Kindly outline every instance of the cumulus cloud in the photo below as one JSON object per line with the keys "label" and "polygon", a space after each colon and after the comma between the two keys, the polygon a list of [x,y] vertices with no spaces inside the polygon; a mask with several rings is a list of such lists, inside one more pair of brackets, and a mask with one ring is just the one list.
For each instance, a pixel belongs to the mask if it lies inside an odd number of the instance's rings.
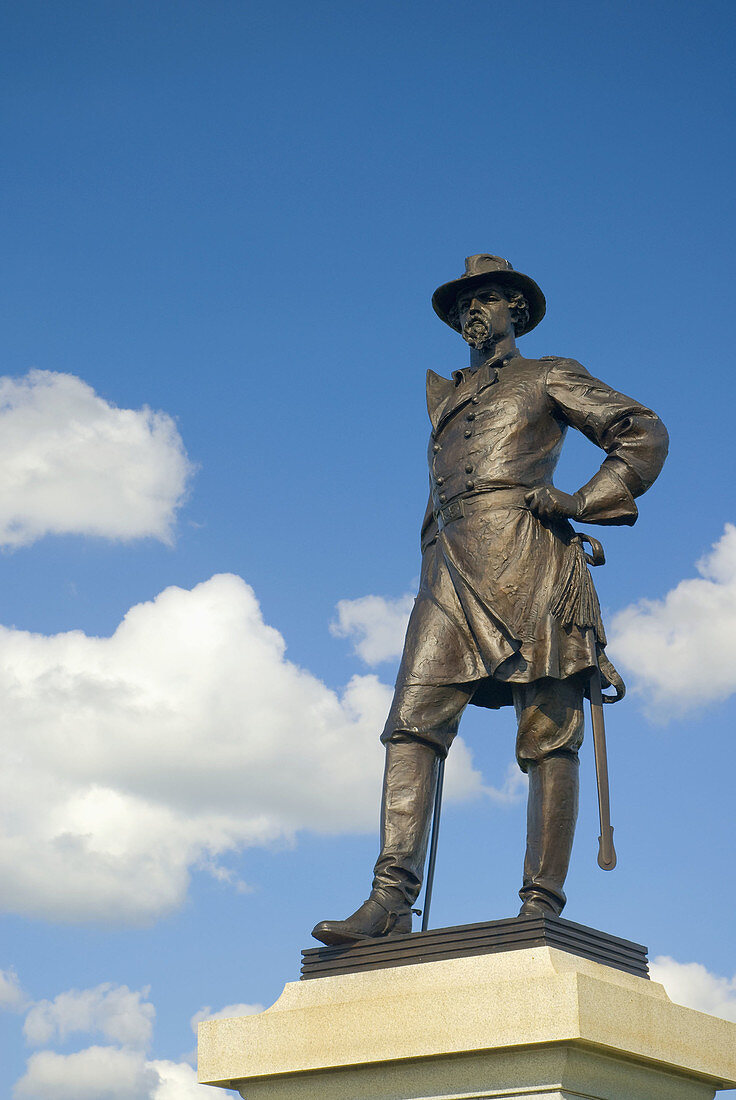
{"label": "cumulus cloud", "polygon": [[401,654],[408,621],[414,600],[413,596],[409,594],[395,599],[372,595],[339,601],[336,607],[337,619],[329,626],[333,636],[352,639],[355,653],[368,665],[374,666],[382,662],[398,658]]}
{"label": "cumulus cloud", "polygon": [[35,1003],[28,1012],[23,1028],[26,1041],[35,1046],[45,1046],[56,1041],[63,1042],[75,1032],[92,1034],[99,1033],[109,1040],[127,1046],[145,1048],[149,1045],[152,1035],[155,1009],[148,999],[149,989],[133,991],[126,986],[103,983],[95,988],[80,990],[73,989],[60,994],[53,1000],[42,1000]]}
{"label": "cumulus cloud", "polygon": [[731,978],[715,975],[701,964],[694,962],[683,964],[668,956],[657,956],[650,965],[650,972],[652,979],[664,985],[671,1000],[696,1010],[736,1022],[736,974]]}
{"label": "cumulus cloud", "polygon": [[169,542],[177,507],[181,504],[191,468],[175,423],[168,415],[148,409],[120,409],[97,395],[92,388],[76,376],[35,369],[22,378],[0,377],[0,547],[26,546],[47,534],[83,534],[124,541],[148,536]]}
{"label": "cumulus cloud", "polygon": [[28,1002],[28,998],[21,988],[18,976],[12,968],[7,970],[0,970],[0,1010],[13,1011],[19,1012],[24,1010]]}
{"label": "cumulus cloud", "polygon": [[[340,694],[286,658],[283,636],[264,622],[253,590],[236,575],[218,575],[188,591],[172,586],[152,601],[132,607],[111,638],[91,637],[77,631],[47,637],[0,626],[0,747],[5,764],[0,775],[0,903],[6,910],[68,920],[97,919],[134,923],[150,920],[180,905],[193,867],[218,868],[224,856],[247,846],[289,842],[304,828],[323,833],[375,830],[383,755],[378,740],[392,691],[373,675],[355,676]],[[462,741],[454,747],[448,774],[448,797],[480,796],[485,788]]]}
{"label": "cumulus cloud", "polygon": [[[46,1100],[51,1095],[57,1100],[202,1100],[213,1093],[197,1083],[196,1072],[189,1063],[147,1058],[145,1051],[151,1041],[155,1008],[147,999],[149,990],[131,991],[128,987],[105,983],[95,988],[65,991],[51,1000],[37,1001],[28,1011],[24,1030],[27,1038],[37,1044],[60,1044],[71,1035],[101,1033],[116,1045],[94,1045],[65,1055],[49,1049],[34,1053],[28,1060],[25,1073],[13,1088],[14,1100]],[[200,1019],[223,1018],[263,1011],[262,1005],[236,1004],[214,1011],[208,1006],[191,1018],[193,1030]],[[13,987],[19,987],[14,976]]]}
{"label": "cumulus cloud", "polygon": [[195,1070],[190,1065],[166,1060],[147,1060],[140,1050],[110,1046],[92,1046],[68,1055],[46,1050],[32,1055],[27,1064],[26,1071],[13,1089],[14,1100],[87,1100],[208,1100],[212,1100],[212,1088],[198,1084]]}
{"label": "cumulus cloud", "polygon": [[733,655],[736,650],[736,526],[728,523],[721,538],[695,566],[700,576],[683,580],[661,599],[640,601],[619,612],[612,621],[610,650],[614,658],[631,675],[635,690],[647,695],[649,712],[653,717],[686,711],[700,705],[726,700],[736,689],[736,664]]}
{"label": "cumulus cloud", "polygon": [[[528,776],[521,772],[516,762],[512,761],[507,766],[503,782],[500,787],[484,784],[482,786],[482,792],[494,802],[500,805],[510,805],[517,802],[526,795],[528,788]],[[456,742],[451,750],[455,753]],[[462,747],[465,750],[464,743]]]}
{"label": "cumulus cloud", "polygon": [[109,1046],[92,1046],[77,1052],[63,1055],[49,1050],[37,1052],[29,1058],[25,1074],[16,1084],[13,1091],[14,1100],[46,1100],[49,1096],[57,1100],[153,1100],[161,1083],[161,1076],[153,1065],[147,1063],[144,1054],[140,1051]]}
{"label": "cumulus cloud", "polygon": [[198,1084],[195,1070],[189,1064],[160,1060],[147,1060],[141,1051],[111,1046],[92,1046],[68,1055],[46,1050],[32,1055],[27,1064],[26,1071],[13,1088],[14,1100],[87,1100],[201,1100],[212,1099],[212,1089]]}
{"label": "cumulus cloud", "polygon": [[196,1071],[186,1063],[178,1063],[161,1060],[154,1060],[147,1065],[159,1075],[159,1080],[149,1100],[212,1100],[213,1090],[211,1086],[205,1086],[198,1084]]}

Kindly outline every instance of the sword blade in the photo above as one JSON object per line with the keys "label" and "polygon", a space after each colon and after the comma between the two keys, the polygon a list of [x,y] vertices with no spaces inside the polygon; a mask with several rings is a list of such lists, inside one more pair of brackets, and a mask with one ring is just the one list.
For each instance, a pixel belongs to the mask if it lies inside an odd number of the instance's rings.
{"label": "sword blade", "polygon": [[432,898],[433,885],[436,863],[441,809],[445,766],[445,758],[441,757],[438,766],[430,847],[423,908],[421,932],[428,929],[430,907]]}
{"label": "sword blade", "polygon": [[610,803],[608,769],[600,671],[597,667],[591,675],[590,686],[590,705],[596,768],[600,826],[598,865],[605,870],[613,870],[618,862],[613,841],[613,828],[610,822]]}

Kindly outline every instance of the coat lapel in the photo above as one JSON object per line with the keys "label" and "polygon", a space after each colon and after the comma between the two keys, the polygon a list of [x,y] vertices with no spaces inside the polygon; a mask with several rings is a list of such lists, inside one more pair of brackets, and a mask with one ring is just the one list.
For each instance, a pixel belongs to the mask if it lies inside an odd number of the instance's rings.
{"label": "coat lapel", "polygon": [[446,379],[430,369],[427,373],[426,391],[428,412],[434,433],[436,431],[440,422],[457,396],[457,388],[454,379]]}
{"label": "coat lapel", "polygon": [[427,405],[430,419],[435,436],[449,417],[498,380],[498,368],[488,362],[474,375],[466,375],[458,386],[454,377],[448,380],[431,370],[427,371]]}

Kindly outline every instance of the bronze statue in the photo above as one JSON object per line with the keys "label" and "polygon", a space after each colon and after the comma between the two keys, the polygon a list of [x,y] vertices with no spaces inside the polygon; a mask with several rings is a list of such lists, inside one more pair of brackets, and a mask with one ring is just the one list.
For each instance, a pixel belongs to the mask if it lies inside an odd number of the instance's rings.
{"label": "bronze statue", "polygon": [[[591,674],[623,695],[622,681],[605,655],[606,638],[588,565],[603,561],[599,542],[574,531],[570,519],[597,524],[634,524],[638,513],[634,498],[645,492],[659,475],[667,453],[667,432],[656,414],[595,378],[576,361],[552,356],[525,360],[516,348],[516,339],[540,323],[547,305],[538,284],[498,257],[484,254],[467,258],[465,275],[439,287],[432,298],[435,312],[470,344],[470,365],[448,379],[427,371],[427,402],[432,429],[429,444],[430,498],[421,532],[422,564],[420,588],[408,627],[392,705],[381,739],[386,746],[379,854],[369,899],[346,920],[319,922],[312,934],[327,945],[411,930],[411,911],[421,886],[439,763],[447,754],[467,704],[491,708],[514,704],[518,720],[517,761],[529,777],[527,840],[520,916],[561,913],[578,808],[578,753],[583,737],[583,697],[590,692]],[[552,479],[568,426],[575,427],[607,453],[593,479],[572,495],[553,487]]]}

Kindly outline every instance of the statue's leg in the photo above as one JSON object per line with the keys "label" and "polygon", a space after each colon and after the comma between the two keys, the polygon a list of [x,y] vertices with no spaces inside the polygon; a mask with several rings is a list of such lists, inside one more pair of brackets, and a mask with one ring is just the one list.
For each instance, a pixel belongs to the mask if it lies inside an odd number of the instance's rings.
{"label": "statue's leg", "polygon": [[[374,877],[370,897],[345,921],[322,921],[313,930],[314,937],[327,944],[349,943],[367,937],[379,937],[394,932],[410,932],[412,927],[411,908],[421,889],[436,786],[439,759],[446,754],[471,691],[453,686],[414,688],[402,693],[401,706],[395,699],[382,740],[387,744],[381,807],[380,852],[374,868]],[[398,725],[410,726],[409,730],[395,727],[394,721],[400,713],[404,718]]]}
{"label": "statue's leg", "polygon": [[402,734],[387,743],[381,808],[380,853],[374,869],[372,896],[381,896],[408,911],[415,902],[421,888],[435,794],[439,756],[434,745]]}
{"label": "statue's leg", "polygon": [[563,888],[569,865],[578,811],[579,767],[578,752],[583,736],[583,679],[578,676],[563,680],[544,679],[527,685],[513,685],[519,725],[516,754],[520,765],[529,775],[527,822],[527,840],[523,885],[519,893],[523,903],[520,916],[533,916],[542,913],[560,914],[566,902],[566,896]]}

